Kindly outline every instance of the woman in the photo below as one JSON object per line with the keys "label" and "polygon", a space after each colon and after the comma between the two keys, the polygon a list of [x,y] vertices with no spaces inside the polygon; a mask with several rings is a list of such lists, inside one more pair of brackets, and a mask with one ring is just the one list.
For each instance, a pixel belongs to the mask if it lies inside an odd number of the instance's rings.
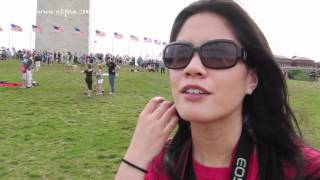
{"label": "woman", "polygon": [[[306,145],[301,138],[297,135],[293,125],[296,121],[288,102],[286,85],[281,71],[275,62],[267,42],[262,33],[257,26],[241,7],[232,0],[207,0],[195,2],[181,11],[175,20],[171,33],[170,42],[163,51],[163,59],[170,73],[169,77],[174,104],[159,97],[151,99],[139,117],[136,129],[127,152],[123,159],[115,179],[214,179],[223,180],[228,179],[271,180],[294,179],[320,179],[320,152]],[[167,139],[178,121],[179,127],[172,140]]]}
{"label": "woman", "polygon": [[92,75],[93,77],[94,72],[92,68],[92,64],[88,64],[88,68],[83,72],[86,74],[85,81],[87,85],[86,92],[84,93],[88,96],[86,97],[91,97],[92,88],[93,80]]}

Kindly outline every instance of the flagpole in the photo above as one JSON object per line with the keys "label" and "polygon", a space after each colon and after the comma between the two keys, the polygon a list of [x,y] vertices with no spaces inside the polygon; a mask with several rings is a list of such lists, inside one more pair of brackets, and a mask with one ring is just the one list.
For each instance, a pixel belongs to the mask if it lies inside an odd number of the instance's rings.
{"label": "flagpole", "polygon": [[29,44],[30,48],[29,46],[30,51],[32,49],[31,46],[31,41],[32,31],[30,29],[30,33]]}
{"label": "flagpole", "polygon": [[127,55],[130,56],[129,52],[130,54],[130,41],[132,40],[128,39],[128,50]]}
{"label": "flagpole", "polygon": [[141,41],[140,48],[140,54],[141,58],[143,55],[142,54],[142,50],[144,41]]}
{"label": "flagpole", "polygon": [[95,53],[95,50],[96,40],[94,40],[93,48],[93,52],[91,53]]}
{"label": "flagpole", "polygon": [[154,41],[153,44],[151,41],[152,45],[152,58],[154,58],[154,46],[156,45]]}
{"label": "flagpole", "polygon": [[9,29],[9,37],[8,48],[10,48],[11,44],[11,38],[10,40],[11,32],[11,26]]}
{"label": "flagpole", "polygon": [[113,34],[112,41],[112,54],[113,56],[114,44],[114,36]]}

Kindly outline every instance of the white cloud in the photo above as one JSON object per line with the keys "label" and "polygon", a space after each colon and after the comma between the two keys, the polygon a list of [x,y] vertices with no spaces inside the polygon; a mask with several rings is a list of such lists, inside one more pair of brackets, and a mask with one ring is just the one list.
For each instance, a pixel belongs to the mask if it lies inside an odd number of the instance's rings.
{"label": "white cloud", "polygon": [[276,54],[291,57],[296,55],[307,57],[320,62],[320,54],[318,42],[320,42],[320,38],[319,34],[320,30],[320,26],[318,22],[318,17],[320,17],[320,12],[318,9],[319,5],[319,1],[315,0],[308,0],[304,1],[298,0],[270,0],[266,1],[246,0],[239,0],[264,33],[275,55]]}

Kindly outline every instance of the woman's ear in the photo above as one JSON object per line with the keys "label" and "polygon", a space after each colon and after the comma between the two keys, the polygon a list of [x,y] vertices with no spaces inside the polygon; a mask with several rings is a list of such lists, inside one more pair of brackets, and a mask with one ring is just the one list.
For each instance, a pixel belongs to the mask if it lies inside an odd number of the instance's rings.
{"label": "woman's ear", "polygon": [[249,69],[248,75],[247,79],[248,77],[248,81],[246,94],[250,95],[256,88],[258,84],[258,77],[255,69]]}

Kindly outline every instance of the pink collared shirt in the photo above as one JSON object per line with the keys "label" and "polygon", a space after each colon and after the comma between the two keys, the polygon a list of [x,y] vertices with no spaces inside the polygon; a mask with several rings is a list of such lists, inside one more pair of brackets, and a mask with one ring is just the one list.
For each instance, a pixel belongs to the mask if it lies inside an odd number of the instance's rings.
{"label": "pink collared shirt", "polygon": [[[193,165],[196,177],[197,180],[229,180],[231,172],[231,167],[218,167],[220,168],[213,167],[209,167],[205,166],[194,160]],[[165,173],[162,163],[164,153],[162,151],[149,165],[148,169],[149,173],[145,176],[145,180],[169,180]],[[307,146],[302,146],[301,148],[306,161],[306,173],[307,175],[311,173],[320,168],[320,152],[314,149]],[[248,174],[247,180],[259,180],[258,169],[259,171],[258,158],[256,151],[254,151],[253,156],[251,156],[249,164],[250,164]],[[294,169],[290,168],[285,168],[285,175],[288,177],[294,177],[295,173]],[[318,174],[320,178],[320,172],[319,170],[317,176]]]}

